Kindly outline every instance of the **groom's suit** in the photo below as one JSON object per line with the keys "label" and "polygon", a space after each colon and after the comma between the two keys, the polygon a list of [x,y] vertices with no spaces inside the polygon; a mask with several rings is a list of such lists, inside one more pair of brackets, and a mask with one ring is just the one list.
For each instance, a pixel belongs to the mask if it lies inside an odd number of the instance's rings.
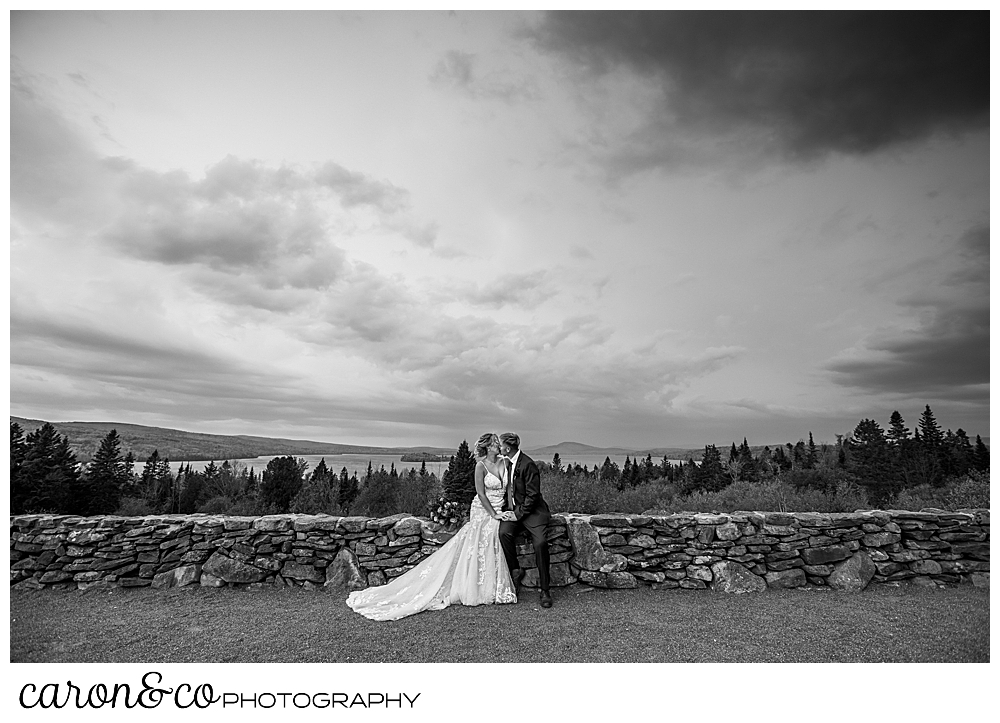
{"label": "groom's suit", "polygon": [[[517,462],[509,471],[505,496],[502,511],[514,511],[517,522],[504,521],[500,523],[499,536],[509,570],[513,573],[519,568],[516,546],[516,538],[521,529],[526,529],[532,537],[541,590],[549,591],[549,554],[546,535],[550,514],[549,509],[541,494],[539,470],[535,462],[522,452],[517,456]],[[509,468],[509,463],[504,461],[505,468]]]}

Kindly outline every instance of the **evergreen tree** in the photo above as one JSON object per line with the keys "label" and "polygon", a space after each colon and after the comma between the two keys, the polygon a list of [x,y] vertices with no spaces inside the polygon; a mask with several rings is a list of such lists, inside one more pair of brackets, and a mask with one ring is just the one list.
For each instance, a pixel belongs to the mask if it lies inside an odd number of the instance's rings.
{"label": "evergreen tree", "polygon": [[288,512],[291,501],[301,488],[303,482],[302,477],[303,469],[300,463],[292,456],[283,456],[270,460],[262,476],[261,491],[261,502],[266,509],[282,513]]}
{"label": "evergreen tree", "polygon": [[922,414],[918,424],[920,435],[924,448],[935,453],[940,452],[944,442],[944,438],[941,430],[929,405],[925,405],[925,410]]}
{"label": "evergreen tree", "polygon": [[919,484],[926,484],[939,485],[943,482],[947,461],[947,452],[944,435],[941,430],[929,405],[926,405],[918,423],[918,429],[915,433],[915,439],[919,441],[918,451],[914,456],[915,481]]}
{"label": "evergreen tree", "polygon": [[325,463],[325,458],[321,458],[320,462],[291,501],[290,508],[292,512],[315,514],[316,513],[331,513],[335,511],[336,500],[337,496],[334,483],[335,478],[332,472]]}
{"label": "evergreen tree", "polygon": [[698,468],[696,479],[698,488],[710,491],[718,491],[726,486],[729,479],[722,461],[721,454],[715,445],[706,445],[701,464]]}
{"label": "evergreen tree", "polygon": [[905,422],[898,411],[893,411],[890,417],[889,424],[889,428],[886,434],[889,445],[898,449],[902,449],[903,445],[910,440],[910,430],[905,426]]}
{"label": "evergreen tree", "polygon": [[806,460],[806,453],[804,441],[800,439],[794,446],[792,452],[793,468],[803,468]]}
{"label": "evergreen tree", "polygon": [[653,479],[657,476],[657,469],[652,460],[651,453],[647,453],[646,457],[643,461],[640,470],[640,484],[644,483]]}
{"label": "evergreen tree", "polygon": [[806,448],[805,460],[803,465],[805,469],[815,469],[818,459],[818,455],[812,432],[810,430],[809,435],[808,444]]}
{"label": "evergreen tree", "polygon": [[15,513],[34,512],[49,512],[67,514],[82,514],[81,506],[87,501],[82,488],[78,461],[69,446],[68,438],[58,434],[51,423],[46,422],[39,428],[27,435],[24,440],[23,459],[20,465],[19,488],[11,491],[11,511]]}
{"label": "evergreen tree", "polygon": [[111,514],[118,508],[123,491],[127,488],[129,475],[124,458],[121,453],[121,442],[116,430],[112,429],[103,439],[87,470],[86,483],[89,500],[85,506],[86,514]]}
{"label": "evergreen tree", "polygon": [[741,479],[752,482],[759,482],[759,471],[755,460],[745,437],[738,450],[738,456]]}
{"label": "evergreen tree", "polygon": [[126,452],[124,461],[125,475],[122,491],[122,496],[132,497],[136,496],[138,488],[138,478],[134,469],[136,459],[133,452],[130,450]]}
{"label": "evergreen tree", "polygon": [[139,478],[139,492],[142,497],[148,499],[152,499],[155,488],[157,475],[159,471],[159,465],[160,459],[158,449],[155,449],[147,458]]}
{"label": "evergreen tree", "polygon": [[169,502],[173,494],[173,476],[170,470],[169,460],[160,458],[158,450],[154,450],[146,460],[139,478],[137,494],[147,501],[154,510],[163,511],[169,506]]}
{"label": "evergreen tree", "polygon": [[963,429],[959,428],[952,436],[950,429],[946,435],[949,463],[947,467],[947,473],[953,475],[966,475],[970,469],[974,469],[975,451],[967,434]]}
{"label": "evergreen tree", "polygon": [[16,514],[23,511],[25,501],[28,496],[28,491],[21,476],[22,468],[27,451],[27,446],[23,431],[17,423],[10,422],[10,500],[11,512]]}
{"label": "evergreen tree", "polygon": [[463,440],[459,446],[456,454],[450,458],[449,465],[443,476],[442,481],[444,496],[448,501],[456,501],[462,509],[469,505],[475,495],[475,473],[476,461],[470,451],[467,441]]}
{"label": "evergreen tree", "polygon": [[848,468],[859,478],[859,482],[868,489],[870,500],[878,506],[884,506],[901,487],[898,472],[892,463],[888,441],[883,430],[875,420],[863,419],[856,427],[851,438],[847,440],[846,445],[849,453]]}
{"label": "evergreen tree", "polygon": [[398,490],[398,486],[392,479],[390,473],[385,470],[383,465],[367,479],[361,489],[356,502],[359,512],[371,516],[380,517],[396,513]]}
{"label": "evergreen tree", "polygon": [[419,475],[421,479],[425,478],[428,474],[426,467],[426,461],[422,460],[421,462],[421,466],[419,471]]}
{"label": "evergreen tree", "polygon": [[836,463],[837,468],[843,469],[846,468],[847,462],[846,450],[845,446],[844,437],[842,434],[836,434],[836,446],[837,450]]}
{"label": "evergreen tree", "polygon": [[990,470],[990,459],[988,447],[984,444],[980,435],[977,435],[974,453],[974,465],[977,470],[985,472]]}
{"label": "evergreen tree", "polygon": [[562,474],[563,471],[561,458],[558,452],[556,452],[553,457],[552,462],[552,467],[554,472],[558,475]]}
{"label": "evergreen tree", "polygon": [[610,460],[610,456],[606,456],[606,458],[600,469],[599,475],[599,479],[603,482],[617,486],[620,480],[621,473],[616,463]]}
{"label": "evergreen tree", "polygon": [[[337,501],[344,514],[348,514],[359,493],[359,482],[356,474],[349,476],[345,465],[340,474],[340,481]],[[371,467],[369,462],[369,471],[370,473]]]}
{"label": "evergreen tree", "polygon": [[618,487],[621,490],[632,485],[633,481],[633,468],[629,456],[627,456],[622,470]]}

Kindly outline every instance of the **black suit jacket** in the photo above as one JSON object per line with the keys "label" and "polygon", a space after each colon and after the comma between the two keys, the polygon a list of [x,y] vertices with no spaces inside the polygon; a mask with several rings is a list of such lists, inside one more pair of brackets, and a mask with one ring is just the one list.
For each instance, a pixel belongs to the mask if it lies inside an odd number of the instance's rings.
{"label": "black suit jacket", "polygon": [[[548,521],[550,514],[548,507],[541,494],[539,470],[535,462],[522,451],[512,472],[513,482],[514,511],[516,519],[520,521],[527,517],[528,521],[536,524]],[[506,511],[510,509],[505,495],[502,511]]]}

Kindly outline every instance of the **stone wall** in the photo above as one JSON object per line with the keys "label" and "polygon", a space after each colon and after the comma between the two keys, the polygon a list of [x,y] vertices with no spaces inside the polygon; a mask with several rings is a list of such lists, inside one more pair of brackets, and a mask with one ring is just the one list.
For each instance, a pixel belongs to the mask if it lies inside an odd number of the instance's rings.
{"label": "stone wall", "polygon": [[[574,583],[606,588],[628,588],[640,586],[746,592],[811,585],[851,591],[864,589],[869,583],[909,583],[928,586],[963,584],[989,587],[989,510],[877,511],[832,514],[809,513],[739,512],[730,514],[608,515],[554,514],[549,531],[552,586],[563,587]],[[204,586],[299,586],[344,595],[351,590],[382,584],[408,570],[447,541],[453,533],[425,519],[402,514],[379,519],[304,515],[237,517],[210,515],[169,515],[138,517],[79,517],[30,515],[11,517],[11,583],[15,588],[168,587],[196,584]],[[538,585],[531,540],[524,538],[518,548],[520,564],[526,571],[525,586]]]}

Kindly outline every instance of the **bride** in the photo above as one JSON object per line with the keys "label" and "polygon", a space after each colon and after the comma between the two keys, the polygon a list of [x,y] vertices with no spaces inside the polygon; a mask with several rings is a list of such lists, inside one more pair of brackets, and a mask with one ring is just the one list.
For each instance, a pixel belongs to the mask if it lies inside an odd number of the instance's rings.
{"label": "bride", "polygon": [[498,603],[515,603],[517,599],[498,535],[504,491],[498,460],[500,445],[497,434],[487,433],[478,440],[476,447],[477,463],[475,471],[476,496],[471,503],[469,521],[437,551],[410,570],[386,584],[350,593],[346,603],[356,612],[373,620],[395,620],[426,610],[442,609],[454,603],[471,606]]}

